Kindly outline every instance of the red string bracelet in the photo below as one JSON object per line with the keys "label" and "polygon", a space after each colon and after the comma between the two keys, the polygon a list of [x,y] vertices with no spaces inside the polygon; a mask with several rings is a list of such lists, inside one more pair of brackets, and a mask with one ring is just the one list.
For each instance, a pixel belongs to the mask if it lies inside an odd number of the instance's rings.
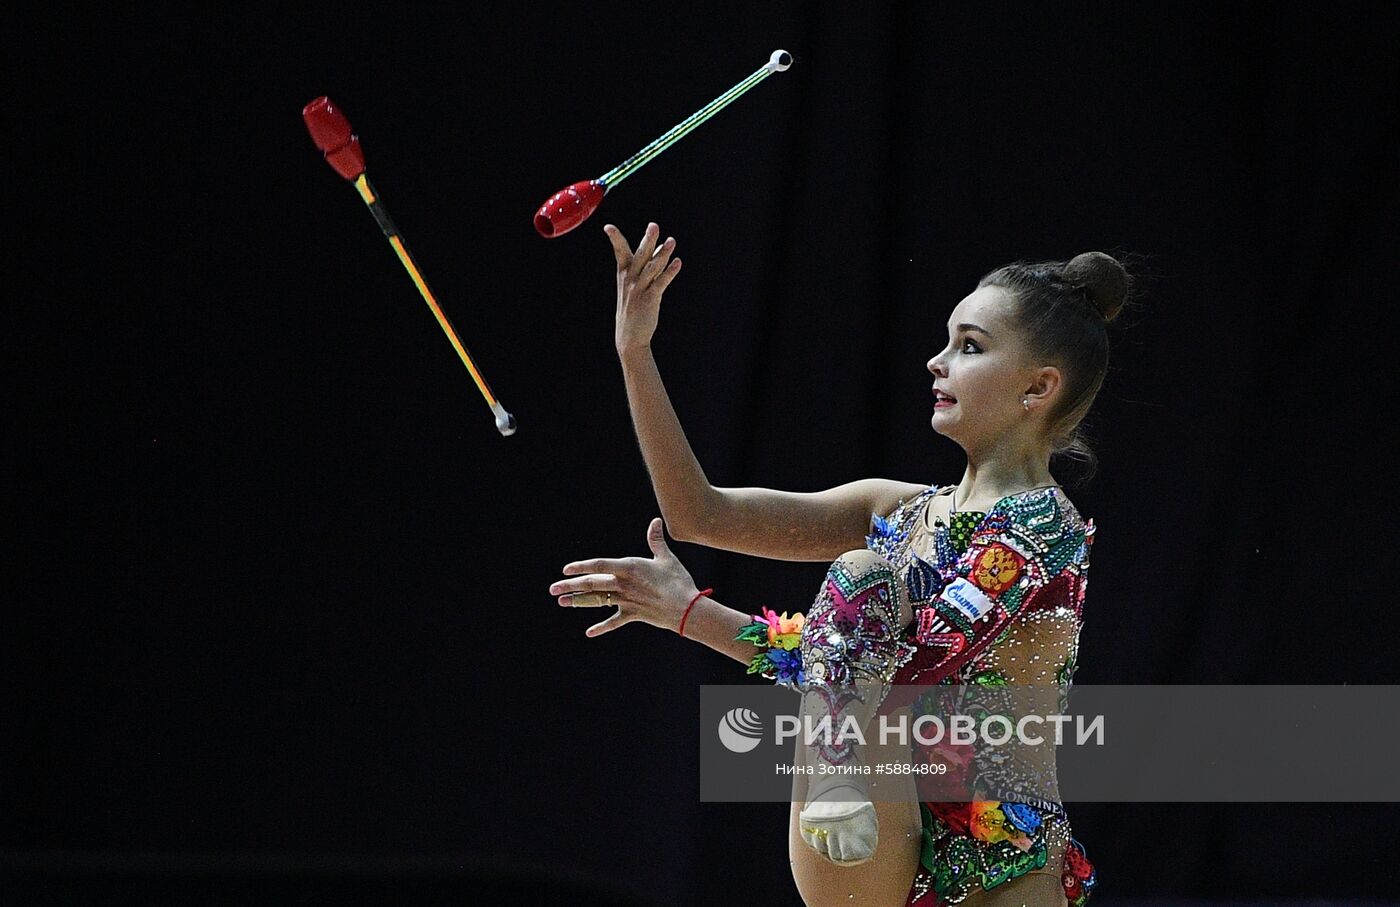
{"label": "red string bracelet", "polygon": [[708,588],[697,593],[690,601],[682,615],[678,630],[678,635],[684,637],[684,628],[686,620],[691,609],[698,600],[702,597],[711,594],[714,589]]}

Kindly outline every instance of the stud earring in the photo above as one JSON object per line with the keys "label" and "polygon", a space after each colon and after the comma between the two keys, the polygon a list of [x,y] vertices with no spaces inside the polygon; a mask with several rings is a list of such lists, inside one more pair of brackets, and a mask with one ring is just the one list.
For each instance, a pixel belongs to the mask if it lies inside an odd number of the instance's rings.
{"label": "stud earring", "polygon": [[1029,404],[1027,398],[1023,395],[1021,398],[1021,402],[1024,408],[1029,412]]}

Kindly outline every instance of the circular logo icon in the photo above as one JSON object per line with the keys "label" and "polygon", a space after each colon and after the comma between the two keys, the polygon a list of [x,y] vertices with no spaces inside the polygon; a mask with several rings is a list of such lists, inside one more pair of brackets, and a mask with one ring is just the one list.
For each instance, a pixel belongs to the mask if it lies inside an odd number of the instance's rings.
{"label": "circular logo icon", "polygon": [[721,719],[718,726],[718,734],[721,741],[726,748],[735,753],[746,753],[757,747],[760,742],[762,730],[761,718],[752,710],[745,708],[734,708],[727,712]]}

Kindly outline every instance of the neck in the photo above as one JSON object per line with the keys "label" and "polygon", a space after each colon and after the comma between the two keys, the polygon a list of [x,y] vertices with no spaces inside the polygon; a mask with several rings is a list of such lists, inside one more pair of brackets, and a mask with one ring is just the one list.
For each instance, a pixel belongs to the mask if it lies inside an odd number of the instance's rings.
{"label": "neck", "polygon": [[987,510],[1004,496],[1040,486],[1058,484],[1049,471],[1048,457],[1044,460],[1002,459],[992,458],[975,461],[969,458],[968,465],[955,493],[956,506],[960,510]]}

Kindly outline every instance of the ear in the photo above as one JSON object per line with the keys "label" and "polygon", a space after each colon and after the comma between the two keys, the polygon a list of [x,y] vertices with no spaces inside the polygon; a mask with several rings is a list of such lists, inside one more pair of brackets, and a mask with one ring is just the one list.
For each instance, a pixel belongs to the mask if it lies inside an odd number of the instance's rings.
{"label": "ear", "polygon": [[1039,405],[1044,405],[1050,401],[1061,386],[1062,380],[1062,374],[1059,368],[1051,365],[1041,367],[1034,372],[1030,383],[1023,393],[1032,406]]}

